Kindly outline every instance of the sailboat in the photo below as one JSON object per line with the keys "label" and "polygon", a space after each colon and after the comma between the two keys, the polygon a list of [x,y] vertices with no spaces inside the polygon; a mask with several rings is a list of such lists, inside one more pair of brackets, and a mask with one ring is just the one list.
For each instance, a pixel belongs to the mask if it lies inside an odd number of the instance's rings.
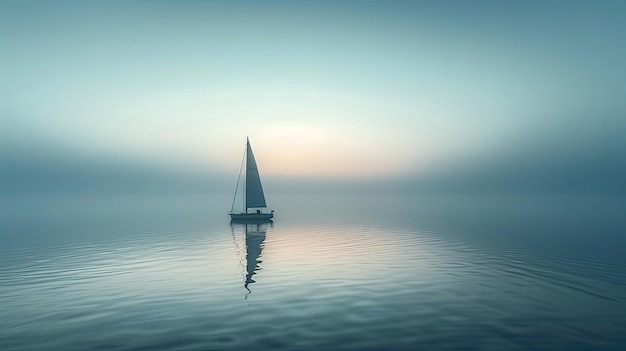
{"label": "sailboat", "polygon": [[[249,221],[255,222],[272,221],[274,210],[268,213],[264,194],[255,158],[248,138],[246,138],[246,147],[239,174],[230,213],[231,220],[240,222]],[[244,161],[246,166],[245,177],[245,183],[243,201],[243,211],[235,210],[235,202],[241,178]]]}

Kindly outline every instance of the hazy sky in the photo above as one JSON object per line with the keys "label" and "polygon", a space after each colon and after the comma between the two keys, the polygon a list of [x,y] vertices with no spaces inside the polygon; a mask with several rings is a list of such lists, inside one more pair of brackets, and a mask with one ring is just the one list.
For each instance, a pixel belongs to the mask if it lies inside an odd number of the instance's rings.
{"label": "hazy sky", "polygon": [[592,149],[598,147],[608,161],[594,167],[613,166],[626,148],[619,133],[625,129],[626,53],[626,2],[612,1],[149,1],[13,1],[0,1],[0,94],[1,138],[14,141],[12,153],[56,150],[98,159],[150,162],[196,168],[229,175],[237,172],[246,136],[250,136],[262,175],[287,177],[360,178],[426,174],[462,166],[471,168],[516,154],[532,167],[534,156],[553,149],[566,154],[582,141]]}

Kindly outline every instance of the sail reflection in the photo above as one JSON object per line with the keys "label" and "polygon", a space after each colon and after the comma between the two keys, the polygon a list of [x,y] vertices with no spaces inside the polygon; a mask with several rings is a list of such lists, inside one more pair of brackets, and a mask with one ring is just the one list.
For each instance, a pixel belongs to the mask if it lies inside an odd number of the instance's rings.
{"label": "sail reflection", "polygon": [[233,228],[240,228],[244,229],[245,235],[245,256],[246,258],[244,288],[248,291],[248,295],[251,291],[249,285],[257,282],[253,277],[262,269],[260,265],[262,262],[262,251],[264,247],[264,242],[266,238],[268,225],[273,225],[273,223],[233,223],[230,223]]}

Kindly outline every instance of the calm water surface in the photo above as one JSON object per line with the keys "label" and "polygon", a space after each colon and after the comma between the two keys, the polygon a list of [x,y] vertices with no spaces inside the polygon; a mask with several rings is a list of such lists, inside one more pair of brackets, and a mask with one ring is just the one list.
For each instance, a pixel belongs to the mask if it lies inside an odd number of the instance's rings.
{"label": "calm water surface", "polygon": [[7,196],[2,201],[0,255],[0,350],[208,350],[253,349],[257,350],[368,349],[411,350],[418,349],[519,350],[564,349],[626,349],[626,202],[622,197],[581,195],[435,196],[374,194],[269,194],[268,199],[278,215],[272,225],[230,225],[226,212],[230,203],[229,195],[93,196]]}

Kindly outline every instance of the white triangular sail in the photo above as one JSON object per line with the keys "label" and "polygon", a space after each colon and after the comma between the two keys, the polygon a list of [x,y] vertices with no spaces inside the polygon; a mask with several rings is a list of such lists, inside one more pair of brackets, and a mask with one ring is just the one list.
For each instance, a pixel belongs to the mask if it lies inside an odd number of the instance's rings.
{"label": "white triangular sail", "polygon": [[266,203],[257,166],[249,141],[247,139],[247,146],[246,177],[246,189],[245,193],[246,203],[246,210],[250,208],[262,208],[266,207]]}

